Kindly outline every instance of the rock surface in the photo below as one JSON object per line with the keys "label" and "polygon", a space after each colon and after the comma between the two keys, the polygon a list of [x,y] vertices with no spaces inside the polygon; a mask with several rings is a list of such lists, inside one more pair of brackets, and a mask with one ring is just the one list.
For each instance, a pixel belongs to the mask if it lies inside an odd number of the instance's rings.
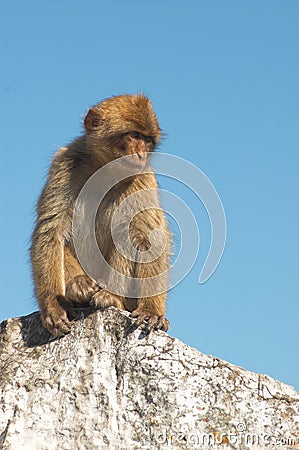
{"label": "rock surface", "polygon": [[162,332],[155,332],[146,337],[140,329],[134,329],[134,322],[127,313],[111,308],[103,312],[81,311],[71,333],[60,339],[51,338],[43,328],[38,313],[17,319],[5,320],[0,326],[0,448],[8,450],[26,449],[30,450],[155,449],[276,449],[299,449],[298,429],[299,396],[293,388],[267,376],[252,373],[209,355],[205,355]]}

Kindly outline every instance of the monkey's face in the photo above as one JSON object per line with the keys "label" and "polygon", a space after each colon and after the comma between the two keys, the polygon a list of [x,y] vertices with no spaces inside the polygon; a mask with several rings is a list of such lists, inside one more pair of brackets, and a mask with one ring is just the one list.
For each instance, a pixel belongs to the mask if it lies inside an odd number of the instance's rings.
{"label": "monkey's face", "polygon": [[150,153],[154,151],[155,145],[155,137],[147,135],[139,131],[133,130],[135,131],[129,131],[119,136],[111,139],[112,160],[124,156],[130,156],[124,162],[128,164],[132,165],[141,169],[145,167],[149,157]]}
{"label": "monkey's face", "polygon": [[141,168],[145,166],[148,159],[148,154],[152,152],[159,142],[161,135],[161,131],[150,100],[144,96],[139,95],[124,95],[107,99],[90,109],[85,119],[84,124],[89,141],[92,145],[92,151],[104,162],[109,162],[120,157],[131,155],[127,162],[135,166]]}

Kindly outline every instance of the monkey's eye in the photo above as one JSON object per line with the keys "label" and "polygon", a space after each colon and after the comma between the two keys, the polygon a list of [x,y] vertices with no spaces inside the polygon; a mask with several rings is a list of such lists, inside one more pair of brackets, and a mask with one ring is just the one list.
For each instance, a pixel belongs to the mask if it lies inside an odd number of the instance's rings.
{"label": "monkey's eye", "polygon": [[141,139],[142,137],[141,133],[140,133],[136,131],[132,131],[131,134],[131,136],[135,139]]}
{"label": "monkey's eye", "polygon": [[129,133],[131,137],[137,140],[142,140],[146,143],[152,143],[150,144],[155,145],[155,140],[153,136],[148,136],[141,133],[137,131],[133,131]]}
{"label": "monkey's eye", "polygon": [[144,140],[146,143],[150,143],[154,145],[155,145],[155,141],[154,137],[150,136],[144,136]]}

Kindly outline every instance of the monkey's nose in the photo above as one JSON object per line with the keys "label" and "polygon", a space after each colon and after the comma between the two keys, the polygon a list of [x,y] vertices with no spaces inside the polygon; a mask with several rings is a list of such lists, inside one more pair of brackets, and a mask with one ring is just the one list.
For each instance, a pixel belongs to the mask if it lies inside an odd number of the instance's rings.
{"label": "monkey's nose", "polygon": [[141,166],[145,164],[147,156],[147,154],[143,152],[137,152],[132,155],[133,159],[133,163]]}
{"label": "monkey's nose", "polygon": [[142,152],[137,152],[137,155],[140,161],[144,161],[146,158],[146,154]]}

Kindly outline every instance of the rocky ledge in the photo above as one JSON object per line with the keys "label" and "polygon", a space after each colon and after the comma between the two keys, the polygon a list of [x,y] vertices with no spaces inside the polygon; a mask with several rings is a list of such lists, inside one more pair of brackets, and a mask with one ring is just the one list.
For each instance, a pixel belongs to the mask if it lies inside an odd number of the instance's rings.
{"label": "rocky ledge", "polygon": [[153,332],[147,337],[143,331],[134,327],[134,320],[129,318],[128,313],[110,308],[102,312],[80,311],[71,333],[61,339],[53,339],[43,328],[38,313],[16,319],[8,319],[0,324],[0,448],[8,450],[26,449],[30,450],[119,449],[241,449],[299,449],[299,396],[293,388],[267,376],[253,373],[209,355],[205,355],[163,332]]}

